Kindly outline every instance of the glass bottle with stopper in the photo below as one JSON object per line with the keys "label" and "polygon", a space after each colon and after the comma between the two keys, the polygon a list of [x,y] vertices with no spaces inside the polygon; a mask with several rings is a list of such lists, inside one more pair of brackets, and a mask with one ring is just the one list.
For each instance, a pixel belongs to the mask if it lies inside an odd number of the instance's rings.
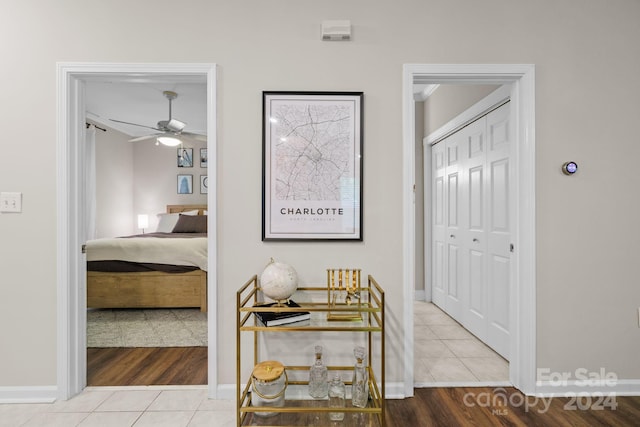
{"label": "glass bottle with stopper", "polygon": [[[329,407],[334,408],[345,408],[345,400],[346,390],[345,385],[337,372],[335,376],[329,385]],[[342,421],[344,418],[344,412],[330,412],[329,417],[331,421]]]}
{"label": "glass bottle with stopper", "polygon": [[322,346],[315,346],[315,363],[310,367],[309,376],[309,393],[312,397],[317,399],[326,398],[328,394],[329,385],[328,378],[328,369],[324,364],[322,358]]}
{"label": "glass bottle with stopper", "polygon": [[352,386],[352,405],[355,407],[365,408],[367,405],[369,392],[368,383],[368,373],[365,361],[365,348],[361,346],[357,346],[354,350],[354,354],[356,361],[354,368]]}

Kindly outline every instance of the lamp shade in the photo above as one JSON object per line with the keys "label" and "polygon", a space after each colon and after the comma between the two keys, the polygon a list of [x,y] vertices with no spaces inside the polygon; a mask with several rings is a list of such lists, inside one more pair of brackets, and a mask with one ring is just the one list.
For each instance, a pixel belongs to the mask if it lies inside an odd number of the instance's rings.
{"label": "lamp shade", "polygon": [[138,221],[138,227],[139,229],[143,229],[148,228],[149,224],[149,216],[146,214],[139,214],[137,218],[138,218],[137,223]]}
{"label": "lamp shade", "polygon": [[157,141],[164,145],[169,146],[177,146],[181,144],[181,140],[177,138],[168,136],[159,136],[161,137],[157,137]]}

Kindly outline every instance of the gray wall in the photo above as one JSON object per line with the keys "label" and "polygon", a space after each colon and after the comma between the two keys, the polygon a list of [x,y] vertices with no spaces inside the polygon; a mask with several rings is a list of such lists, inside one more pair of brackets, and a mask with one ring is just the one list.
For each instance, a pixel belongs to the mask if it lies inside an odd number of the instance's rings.
{"label": "gray wall", "polygon": [[111,237],[133,234],[136,224],[133,205],[134,201],[133,193],[134,189],[134,167],[133,144],[128,142],[129,137],[115,130],[100,125],[106,132],[96,130],[95,144],[96,152],[96,238]]}
{"label": "gray wall", "polygon": [[[500,0],[403,0],[384,2],[327,0],[322,2],[194,0],[180,4],[151,0],[96,2],[73,0],[54,2],[30,0],[13,2],[0,17],[0,39],[13,41],[0,46],[4,87],[2,113],[5,125],[0,145],[5,156],[0,156],[0,190],[24,192],[23,214],[0,214],[0,333],[0,387],[56,385],[56,61],[129,62],[214,62],[218,64],[218,142],[219,228],[218,259],[219,379],[222,384],[234,384],[234,302],[235,290],[253,274],[261,271],[270,256],[294,264],[303,283],[323,283],[325,267],[349,264],[375,276],[388,292],[388,381],[402,382],[403,298],[402,269],[402,65],[406,63],[531,63],[536,65],[537,365],[555,371],[607,368],[623,379],[640,379],[638,327],[640,229],[636,226],[640,205],[637,195],[640,179],[632,167],[621,167],[621,159],[640,158],[640,145],[632,128],[640,114],[640,25],[640,3],[635,0],[504,1]],[[260,241],[261,171],[261,94],[262,90],[364,91],[364,241],[360,243],[264,243]],[[351,19],[353,26],[352,42],[321,42],[319,30],[323,19]],[[581,169],[572,179],[561,175],[560,166],[567,160],[577,161]]]}
{"label": "gray wall", "polygon": [[[200,148],[206,148],[206,143],[197,141],[185,142],[182,147],[193,149],[193,168],[177,168],[177,147],[169,147],[155,144],[153,139],[134,143],[128,142],[130,137],[114,129],[101,125],[108,132],[96,131],[96,225],[98,238],[137,234],[142,232],[137,226],[137,214],[145,214],[149,215],[149,226],[145,231],[154,231],[158,221],[157,214],[165,212],[167,204],[205,204],[208,196],[200,193],[200,175],[207,175],[207,168],[200,168]],[[178,174],[193,175],[193,194],[177,194],[177,178]]]}

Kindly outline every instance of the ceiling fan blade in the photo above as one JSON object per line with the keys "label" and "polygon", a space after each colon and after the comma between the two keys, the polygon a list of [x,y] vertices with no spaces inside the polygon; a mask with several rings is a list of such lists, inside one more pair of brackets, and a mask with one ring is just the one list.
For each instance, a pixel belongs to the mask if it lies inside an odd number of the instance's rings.
{"label": "ceiling fan blade", "polygon": [[162,131],[162,129],[157,129],[159,128],[147,126],[133,123],[119,120],[113,119],[108,119],[111,121],[119,123],[131,125],[135,126],[142,127],[154,130]]}
{"label": "ceiling fan blade", "polygon": [[196,140],[206,142],[207,140],[207,135],[202,134],[198,134],[189,132],[182,132],[178,135],[183,136],[185,136]]}
{"label": "ceiling fan blade", "polygon": [[[172,117],[171,105],[173,100],[177,97],[177,93],[170,91],[164,91],[163,93],[169,102],[169,120],[162,120],[157,123],[157,127],[148,126],[130,122],[114,119],[109,119],[110,121],[123,124],[151,129],[160,132],[130,139],[129,142],[136,142],[163,136],[174,139],[178,144],[180,139],[191,139],[196,141],[207,142],[207,136],[200,134],[188,132],[183,132],[183,128],[188,124]],[[157,141],[166,145],[171,145],[164,141]]]}
{"label": "ceiling fan blade", "polygon": [[147,135],[130,139],[129,142],[137,142],[149,139],[155,138],[164,134],[161,133],[159,134],[155,134]]}

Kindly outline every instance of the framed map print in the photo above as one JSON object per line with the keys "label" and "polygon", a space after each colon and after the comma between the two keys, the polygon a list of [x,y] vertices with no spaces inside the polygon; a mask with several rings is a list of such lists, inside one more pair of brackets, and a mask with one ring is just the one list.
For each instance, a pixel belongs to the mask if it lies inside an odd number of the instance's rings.
{"label": "framed map print", "polygon": [[276,92],[264,91],[263,96],[263,208],[262,240],[362,240],[362,147],[363,141],[362,92]]}

